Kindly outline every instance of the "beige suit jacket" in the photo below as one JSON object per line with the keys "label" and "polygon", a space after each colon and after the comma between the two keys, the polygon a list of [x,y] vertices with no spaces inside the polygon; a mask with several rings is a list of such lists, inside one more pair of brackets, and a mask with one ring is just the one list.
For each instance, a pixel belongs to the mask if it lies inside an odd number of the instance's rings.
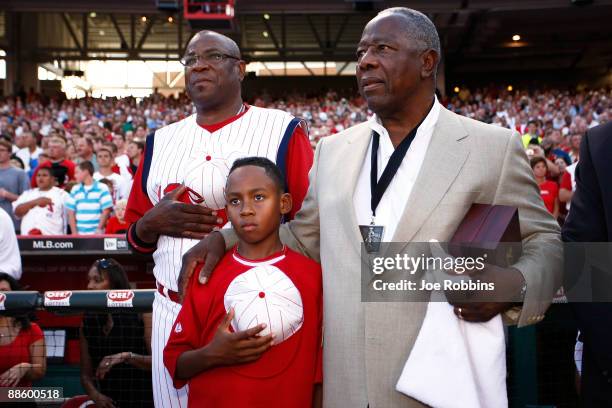
{"label": "beige suit jacket", "polygon": [[[395,302],[373,303],[361,302],[361,265],[360,246],[362,239],[358,228],[353,202],[354,191],[368,148],[371,132],[366,122],[319,141],[310,175],[310,186],[305,200],[297,217],[280,231],[283,241],[290,246],[321,262],[323,273],[324,309],[324,406],[328,408],[362,407],[385,408],[422,406],[395,390],[395,385],[420,329],[426,307],[424,303]],[[523,255],[515,267],[521,271],[527,284],[524,307],[505,316],[522,326],[541,320],[556,289],[560,286],[562,251],[558,225],[545,208],[518,135],[509,130],[468,119],[441,108],[441,112],[417,180],[393,238],[395,242],[426,242],[432,238],[448,242],[472,203],[502,204],[518,207],[524,248]]]}
{"label": "beige suit jacket", "polygon": [[[426,309],[426,303],[404,302],[365,303],[361,301],[361,237],[356,219],[353,197],[358,177],[367,153],[371,132],[366,122],[319,141],[309,179],[311,184],[301,209],[293,221],[281,227],[281,238],[284,243],[321,263],[323,272],[324,312],[324,407],[329,408],[379,408],[422,407],[420,403],[396,391],[395,385],[420,329]],[[518,207],[523,241],[523,255],[515,266],[523,274],[527,287],[523,308],[510,310],[504,317],[520,326],[540,321],[561,281],[562,249],[558,225],[545,208],[518,135],[509,130],[468,119],[442,108],[424,162],[393,237],[393,242],[427,242],[433,238],[443,242],[449,240],[472,203],[500,204]],[[234,234],[226,230],[224,234],[228,247],[236,243]]]}

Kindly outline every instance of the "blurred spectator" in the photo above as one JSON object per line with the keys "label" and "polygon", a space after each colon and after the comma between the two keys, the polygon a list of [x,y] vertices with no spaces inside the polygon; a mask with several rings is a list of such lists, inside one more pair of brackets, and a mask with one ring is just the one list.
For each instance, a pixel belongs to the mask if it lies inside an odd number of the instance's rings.
{"label": "blurred spectator", "polygon": [[567,152],[570,146],[564,145],[562,135],[560,130],[556,129],[550,130],[548,137],[544,140],[549,140],[551,145],[550,153],[551,157],[548,157],[553,161],[557,158],[561,158],[565,161],[566,165],[570,165],[573,162],[570,156]]}
{"label": "blurred spectator", "polygon": [[547,172],[546,159],[540,156],[537,156],[532,158],[530,162],[536,181],[538,184],[540,189],[540,193],[545,205],[549,212],[553,215],[556,220],[559,216],[559,211],[558,188],[555,182],[547,180],[546,177]]}
{"label": "blurred spectator", "polygon": [[21,259],[17,240],[10,215],[0,207],[0,273],[6,273],[17,279],[21,279],[22,270]]}
{"label": "blurred spectator", "polygon": [[[51,160],[50,159],[50,158],[44,151],[40,154],[39,155],[38,159],[39,163],[40,163]],[[33,172],[35,168],[33,168],[32,170],[32,174]],[[56,181],[57,183],[57,180]]]}
{"label": "blurred spectator", "polygon": [[25,170],[25,166],[22,160],[16,154],[12,154],[10,160],[10,165],[15,168],[18,169]]}
{"label": "blurred spectator", "polygon": [[36,187],[36,173],[38,168],[43,167],[50,167],[57,182],[59,187],[63,187],[68,181],[74,180],[75,174],[75,165],[72,161],[67,159],[66,154],[67,140],[58,136],[54,136],[49,142],[48,148],[50,160],[40,163],[39,165],[34,171],[32,178],[32,187]]}
{"label": "blurred spectator", "polygon": [[68,211],[68,219],[72,234],[99,234],[104,232],[104,228],[111,211],[113,205],[111,195],[107,186],[93,179],[93,166],[90,162],[86,161],[81,163],[76,167],[75,176],[77,183],[71,190],[70,195],[66,202],[66,207]]}
{"label": "blurred spectator", "polygon": [[15,230],[19,230],[20,222],[14,216],[12,210],[12,202],[16,200],[20,195],[29,188],[29,181],[27,175],[24,170],[13,167],[10,162],[11,156],[11,144],[5,140],[0,140],[0,207],[10,215],[12,220],[12,225]]}
{"label": "blurred spectator", "polygon": [[128,144],[127,149],[127,155],[130,161],[129,166],[130,175],[134,176],[135,175],[145,146],[143,141],[138,139],[134,139]]}
{"label": "blurred spectator", "polygon": [[[43,332],[36,323],[31,322],[27,314],[15,314],[8,311],[0,315],[0,357],[0,387],[32,387],[32,382],[43,377],[46,371],[46,353]],[[8,292],[21,290],[21,286],[13,276],[5,273],[0,273],[0,292]],[[23,403],[19,406],[31,406]]]}
{"label": "blurred spectator", "polygon": [[578,163],[577,161],[566,168],[566,170],[562,177],[560,185],[559,196],[559,201],[565,204],[567,211],[569,211],[572,197],[574,192],[576,188],[575,170]]}
{"label": "blurred spectator", "polygon": [[127,180],[119,174],[113,171],[114,162],[113,161],[113,155],[110,149],[104,146],[97,151],[99,170],[93,174],[93,179],[98,180],[107,179],[111,181],[113,185],[112,194],[113,202],[119,200],[128,198],[131,186],[131,180]]}
{"label": "blurred spectator", "polygon": [[27,124],[25,121],[23,124],[15,129],[14,147],[13,145],[12,148],[12,153],[17,153],[18,151],[26,146],[24,138],[22,136],[24,130],[27,130]]}
{"label": "blurred spectator", "polygon": [[25,147],[17,151],[16,155],[21,159],[24,164],[24,169],[29,172],[38,166],[38,160],[39,156],[43,151],[37,144],[37,139],[32,131],[24,131],[21,136],[24,141]]}
{"label": "blurred spectator", "polygon": [[[93,139],[93,151],[92,156],[95,156],[92,158],[96,159],[98,150],[104,145],[105,141],[106,140],[102,137],[98,136],[94,138]],[[95,164],[94,162],[94,166],[95,168]]]}
{"label": "blurred spectator", "polygon": [[126,233],[129,226],[125,221],[124,217],[127,204],[127,199],[121,199],[116,202],[114,207],[115,215],[108,220],[105,233],[110,234],[119,234]]}
{"label": "blurred spectator", "polygon": [[94,172],[98,170],[98,165],[96,157],[96,154],[94,154],[94,145],[92,139],[87,137],[82,137],[76,140],[76,149],[77,157],[74,164],[78,164],[82,162],[87,161],[91,162],[94,168]]}
{"label": "blurred spectator", "polygon": [[582,138],[582,134],[578,133],[576,134],[571,135],[570,140],[570,150],[569,154],[572,159],[572,162],[579,162],[580,146]]}
{"label": "blurred spectator", "polygon": [[[152,407],[151,353],[151,314],[121,313],[112,314],[102,313],[85,313],[80,331],[81,365],[81,382],[86,392],[98,407]],[[130,286],[125,272],[121,265],[113,259],[100,259],[94,263],[88,273],[87,290],[129,290]]]}
{"label": "blurred spectator", "polygon": [[55,179],[52,174],[51,169],[43,167],[38,170],[37,175],[37,183],[38,187],[25,191],[17,200],[13,202],[14,214],[21,219],[21,233],[25,235],[61,235],[66,233],[66,228],[67,224],[65,203],[68,198],[68,194],[65,190],[55,187]]}
{"label": "blurred spectator", "polygon": [[531,120],[527,125],[526,132],[523,134],[522,139],[525,149],[528,145],[533,144],[539,145],[542,140],[541,136],[538,134],[537,123],[535,120]]}
{"label": "blurred spectator", "polygon": [[117,152],[117,156],[125,155],[126,153],[126,138],[123,134],[119,133],[115,133],[112,137],[112,143],[114,143],[118,150]]}
{"label": "blurred spectator", "polygon": [[[45,149],[49,137],[66,135],[67,139],[92,138],[98,146],[101,138],[111,138],[118,148],[117,163],[121,166],[126,157],[126,144],[135,138],[143,140],[146,134],[157,128],[177,121],[193,113],[192,104],[186,95],[166,98],[158,94],[141,99],[129,97],[121,99],[113,98],[102,99],[88,98],[59,101],[46,100],[34,94],[25,101],[15,97],[0,98],[0,127],[0,131],[9,136],[9,140],[24,149],[27,143],[22,136],[31,130],[37,138],[41,137],[40,147]],[[576,90],[508,90],[491,87],[473,89],[462,88],[459,93],[439,99],[447,108],[471,118],[511,128],[529,136],[525,138],[527,145],[534,137],[530,134],[535,133],[538,141],[553,128],[561,132],[563,149],[570,146],[569,135],[582,134],[591,126],[609,121],[612,107],[612,89]],[[302,117],[308,122],[313,146],[320,139],[366,120],[369,115],[365,102],[353,89],[303,94],[284,91],[280,97],[270,96],[264,89],[259,93],[260,97],[252,102],[257,106],[282,109],[296,116]]]}

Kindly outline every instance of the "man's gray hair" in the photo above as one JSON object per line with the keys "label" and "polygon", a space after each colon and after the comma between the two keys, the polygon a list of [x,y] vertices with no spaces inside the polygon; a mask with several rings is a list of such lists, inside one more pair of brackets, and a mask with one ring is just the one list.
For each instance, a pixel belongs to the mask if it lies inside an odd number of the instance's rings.
{"label": "man's gray hair", "polygon": [[420,51],[431,49],[437,52],[438,55],[441,56],[441,49],[439,36],[435,26],[431,20],[424,14],[416,10],[404,7],[394,7],[383,10],[377,16],[399,15],[406,19],[405,31],[408,38],[411,40],[416,42]]}

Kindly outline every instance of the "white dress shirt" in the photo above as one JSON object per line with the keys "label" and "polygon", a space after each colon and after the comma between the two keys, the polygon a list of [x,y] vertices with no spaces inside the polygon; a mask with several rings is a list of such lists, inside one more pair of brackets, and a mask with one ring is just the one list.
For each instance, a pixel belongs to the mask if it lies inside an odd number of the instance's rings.
{"label": "white dress shirt", "polygon": [[[384,226],[383,242],[391,242],[398,223],[405,207],[423,163],[433,132],[434,128],[439,116],[440,106],[436,97],[433,106],[419,128],[416,135],[396,173],[376,208],[375,224]],[[369,225],[372,219],[370,173],[371,167],[372,141],[370,141],[356,187],[353,198],[357,221],[359,225]],[[381,136],[377,156],[377,180],[380,178],[395,149],[386,130],[376,115],[368,120],[369,126]]]}

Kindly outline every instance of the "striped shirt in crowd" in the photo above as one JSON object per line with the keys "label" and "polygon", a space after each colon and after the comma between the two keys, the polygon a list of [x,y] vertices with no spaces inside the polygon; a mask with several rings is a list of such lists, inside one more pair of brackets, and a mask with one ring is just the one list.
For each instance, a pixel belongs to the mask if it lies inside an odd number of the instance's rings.
{"label": "striped shirt in crowd", "polygon": [[78,234],[94,234],[98,226],[103,210],[113,207],[112,197],[106,185],[94,180],[92,185],[86,186],[81,183],[74,186],[71,191],[66,203],[66,208],[75,212]]}

